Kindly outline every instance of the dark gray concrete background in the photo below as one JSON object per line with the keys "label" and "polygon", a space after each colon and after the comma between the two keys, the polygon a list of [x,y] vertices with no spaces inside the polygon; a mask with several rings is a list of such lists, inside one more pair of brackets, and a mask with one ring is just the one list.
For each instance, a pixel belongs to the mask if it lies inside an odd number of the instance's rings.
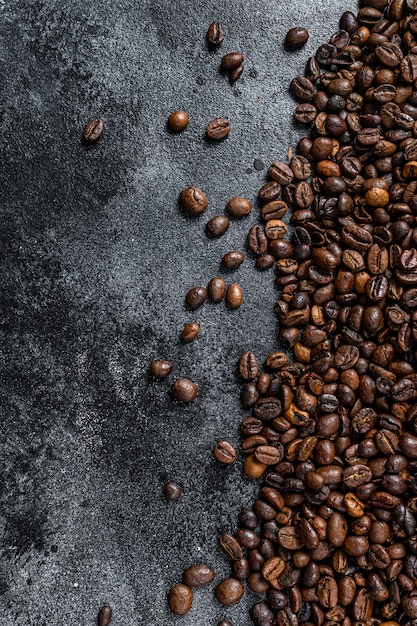
{"label": "dark gray concrete background", "polygon": [[[249,625],[250,594],[237,606],[225,610],[214,600],[213,586],[196,591],[193,610],[182,619],[170,615],[166,603],[167,591],[189,564],[204,561],[216,568],[216,583],[231,570],[217,547],[217,533],[235,530],[239,508],[251,503],[258,487],[241,476],[241,458],[233,467],[221,467],[211,457],[215,440],[226,437],[239,447],[239,423],[246,414],[240,406],[235,364],[242,351],[252,348],[262,360],[276,345],[273,272],[257,273],[250,255],[233,277],[244,287],[244,305],[235,313],[209,303],[193,314],[184,308],[186,290],[219,274],[220,257],[229,249],[244,249],[248,227],[259,220],[259,206],[245,221],[234,221],[223,239],[208,241],[203,228],[209,218],[223,211],[228,198],[240,194],[254,201],[267,172],[254,170],[253,160],[284,159],[302,131],[292,124],[293,101],[287,90],[292,77],[303,70],[306,58],[337,29],[342,11],[357,8],[355,1],[309,0],[148,1],[120,0],[0,0],[1,113],[0,124],[2,409],[0,447],[0,621],[3,626],[88,626],[96,623],[97,610],[104,601],[114,606],[113,626],[161,625],[210,626],[226,615],[237,626]],[[151,382],[146,374],[151,359],[165,356],[174,364],[173,376],[188,375],[199,384],[199,397],[192,406],[174,406],[168,395],[171,381]],[[197,219],[186,219],[177,208],[178,193],[191,183],[200,186],[211,200],[207,212]],[[238,49],[245,54],[245,73],[233,87],[218,70],[222,54]],[[206,122],[217,116],[227,116],[233,129],[225,142],[213,146],[204,140]],[[105,121],[105,135],[95,147],[84,147],[79,139],[86,120],[97,115]],[[308,27],[311,37],[303,51],[287,53],[282,44],[286,31],[297,24]],[[227,38],[219,51],[209,53],[205,41],[207,26],[216,18],[224,24]],[[170,112],[181,107],[191,115],[188,129],[178,136],[167,133],[165,123]],[[177,504],[165,502],[160,491],[167,478],[181,482],[185,494]],[[178,337],[185,322],[197,319],[202,333],[193,344],[181,345]]]}

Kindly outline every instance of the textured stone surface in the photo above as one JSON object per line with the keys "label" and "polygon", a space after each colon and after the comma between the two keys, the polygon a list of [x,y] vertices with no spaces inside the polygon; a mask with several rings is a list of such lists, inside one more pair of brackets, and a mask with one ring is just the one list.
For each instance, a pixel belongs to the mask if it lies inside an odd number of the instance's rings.
{"label": "textured stone surface", "polygon": [[[245,413],[240,407],[235,365],[242,351],[255,350],[261,362],[276,345],[273,272],[257,273],[250,255],[232,278],[220,270],[220,259],[228,249],[244,249],[248,227],[259,220],[259,208],[241,222],[235,221],[221,240],[207,240],[203,227],[209,218],[223,211],[228,198],[241,194],[253,201],[266,175],[265,167],[275,158],[284,159],[302,131],[291,123],[294,104],[287,90],[291,78],[303,70],[305,59],[337,29],[340,13],[357,7],[354,1],[306,0],[302,2],[253,0],[204,1],[73,0],[1,0],[0,5],[0,40],[2,79],[0,84],[1,218],[1,342],[2,346],[0,476],[0,610],[2,626],[51,626],[95,624],[98,609],[104,601],[112,604],[114,626],[179,624],[166,608],[167,591],[189,564],[204,561],[216,569],[217,579],[207,588],[196,591],[192,611],[180,621],[185,625],[209,626],[226,616],[240,626],[249,625],[250,594],[238,605],[224,610],[214,599],[213,587],[230,568],[217,547],[217,533],[234,530],[240,505],[250,504],[258,487],[241,476],[241,459],[230,468],[218,465],[211,454],[216,439],[226,438],[239,447],[238,427]],[[244,303],[237,312],[209,303],[193,314],[183,307],[186,290],[219,274],[243,285]],[[200,186],[210,199],[208,211],[196,219],[185,219],[176,205],[180,190],[191,183]],[[183,408],[170,402],[168,391],[174,376],[189,376],[200,385],[196,402]],[[235,49],[245,53],[245,73],[233,87],[218,70],[222,55]],[[207,121],[218,116],[227,116],[233,130],[222,144],[208,144],[203,137]],[[297,24],[309,28],[310,40],[304,49],[290,54],[282,45],[287,30]],[[105,121],[105,134],[96,146],[84,147],[80,139],[85,122],[96,115]],[[173,361],[173,375],[165,381],[151,382],[146,375],[150,360],[159,357]],[[213,19],[220,19],[227,33],[222,48],[214,53],[207,50],[205,32]],[[168,114],[179,107],[190,113],[189,127],[177,136],[166,131]],[[185,493],[178,503],[166,503],[160,491],[167,478],[180,482]],[[193,344],[181,344],[178,338],[185,322],[198,320],[203,330]]]}

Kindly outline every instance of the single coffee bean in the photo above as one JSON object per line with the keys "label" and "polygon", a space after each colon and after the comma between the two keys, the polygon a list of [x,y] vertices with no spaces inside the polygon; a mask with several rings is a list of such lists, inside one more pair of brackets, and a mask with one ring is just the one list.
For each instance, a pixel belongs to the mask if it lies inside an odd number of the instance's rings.
{"label": "single coffee bean", "polygon": [[234,561],[240,560],[243,556],[243,551],[241,546],[234,536],[226,533],[219,537],[219,544],[222,549],[229,558]]}
{"label": "single coffee bean", "polygon": [[177,615],[184,615],[190,611],[192,604],[193,600],[193,596],[192,591],[186,584],[178,583],[172,587],[169,593],[168,598],[168,604],[171,612]]}
{"label": "single coffee bean", "polygon": [[224,39],[224,30],[221,24],[218,21],[211,23],[208,29],[207,34],[207,39],[210,45],[214,47],[220,46]]}
{"label": "single coffee bean", "polygon": [[224,464],[229,464],[233,463],[236,459],[237,454],[235,449],[232,444],[224,440],[220,440],[222,441],[217,442],[214,449],[214,455],[216,459],[220,462]]}
{"label": "single coffee bean", "polygon": [[225,296],[226,291],[226,287],[225,282],[222,278],[216,277],[209,282],[207,289],[208,296],[213,303],[218,303],[222,301]]}
{"label": "single coffee bean", "polygon": [[83,133],[84,140],[90,143],[95,143],[102,135],[104,129],[104,125],[101,119],[92,119],[85,125]]}
{"label": "single coffee bean", "polygon": [[228,230],[230,223],[229,219],[224,215],[217,215],[209,220],[206,226],[206,230],[208,234],[212,237],[219,237],[223,235]]}
{"label": "single coffee bean", "polygon": [[243,353],[239,361],[239,371],[240,375],[243,379],[247,381],[255,379],[258,375],[259,369],[258,362],[255,354],[249,351]]}
{"label": "single coffee bean", "polygon": [[107,605],[105,605],[101,607],[99,611],[97,620],[98,626],[107,626],[110,624],[112,617],[112,610],[111,606]]}
{"label": "single coffee bean", "polygon": [[236,603],[243,597],[244,593],[244,588],[241,582],[234,578],[228,578],[219,583],[216,588],[215,591],[216,598],[221,605],[225,606],[229,606]]}
{"label": "single coffee bean", "polygon": [[235,218],[240,219],[250,214],[252,210],[252,204],[246,198],[240,197],[233,197],[228,201],[226,206],[226,210],[230,216]]}
{"label": "single coffee bean", "polygon": [[202,190],[194,186],[191,186],[181,191],[179,198],[179,202],[182,209],[187,215],[192,216],[196,216],[202,213],[206,210],[208,205],[208,201],[207,197]]}
{"label": "single coffee bean", "polygon": [[228,286],[226,293],[226,304],[230,309],[234,310],[240,307],[242,303],[243,299],[242,290],[239,284],[233,283]]}
{"label": "single coffee bean", "polygon": [[235,69],[242,65],[244,59],[242,54],[238,52],[232,52],[227,54],[222,58],[221,65],[221,70],[226,72],[230,72]]}
{"label": "single coffee bean", "polygon": [[186,586],[191,587],[201,587],[211,583],[215,576],[214,570],[207,565],[203,563],[199,563],[194,565],[193,565],[184,570],[183,575],[183,582]]}
{"label": "single coffee bean", "polygon": [[166,360],[154,360],[150,365],[150,375],[155,378],[159,379],[163,379],[167,377],[172,371],[172,366],[170,362]]}
{"label": "single coffee bean", "polygon": [[185,326],[181,334],[181,339],[185,342],[190,342],[194,340],[198,335],[200,331],[200,325],[196,322],[192,322],[190,323],[185,325]]}
{"label": "single coffee bean", "polygon": [[225,139],[229,134],[231,129],[229,123],[226,118],[219,117],[209,122],[206,129],[206,134],[209,139],[216,141]]}
{"label": "single coffee bean", "polygon": [[184,111],[175,111],[171,113],[168,119],[168,128],[173,132],[178,133],[183,131],[187,127],[189,120],[188,114]]}
{"label": "single coffee bean", "polygon": [[178,401],[186,403],[191,402],[195,399],[198,389],[197,385],[192,381],[186,378],[179,378],[174,381],[171,387],[171,393],[174,399]]}
{"label": "single coffee bean", "polygon": [[225,268],[229,270],[233,270],[238,268],[242,264],[244,260],[244,255],[240,251],[234,250],[236,251],[231,251],[225,254],[222,259],[222,263]]}
{"label": "single coffee bean", "polygon": [[170,501],[176,501],[181,497],[183,492],[182,491],[181,487],[177,484],[173,482],[169,481],[169,482],[165,483],[163,487],[163,493],[166,499]]}
{"label": "single coffee bean", "polygon": [[268,240],[265,233],[264,229],[261,225],[257,224],[252,226],[249,232],[247,237],[248,245],[252,252],[257,255],[261,255],[266,253],[268,249]]}
{"label": "single coffee bean", "polygon": [[309,36],[307,29],[300,27],[294,27],[287,32],[285,39],[285,44],[289,50],[296,50],[301,48],[307,43]]}
{"label": "single coffee bean", "polygon": [[189,309],[194,310],[198,308],[204,303],[207,298],[208,293],[206,288],[202,286],[193,286],[188,292],[186,298],[186,304]]}

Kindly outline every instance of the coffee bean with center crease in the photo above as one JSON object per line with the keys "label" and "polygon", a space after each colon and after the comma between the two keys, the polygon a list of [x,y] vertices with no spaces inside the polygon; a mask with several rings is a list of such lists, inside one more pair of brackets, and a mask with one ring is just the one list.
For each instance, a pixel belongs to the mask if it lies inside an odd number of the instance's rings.
{"label": "coffee bean with center crease", "polygon": [[107,605],[105,605],[100,608],[98,615],[97,622],[98,626],[108,626],[110,623],[112,619],[112,610],[111,606]]}
{"label": "coffee bean with center crease", "polygon": [[257,224],[252,226],[248,234],[247,241],[248,239],[248,245],[252,252],[257,255],[261,255],[267,252],[268,248],[268,240],[265,233],[264,229],[261,225]]}
{"label": "coffee bean with center crease", "polygon": [[222,117],[213,119],[209,122],[206,128],[206,134],[209,140],[217,141],[225,139],[229,134],[231,129],[229,123],[227,119]]}
{"label": "coffee bean with center crease", "polygon": [[290,84],[290,88],[296,98],[297,98],[303,102],[310,102],[313,98],[315,92],[315,88],[312,82],[307,78],[303,76],[298,76],[292,80]]}
{"label": "coffee bean with center crease", "polygon": [[187,215],[192,216],[196,216],[202,213],[206,210],[208,205],[208,201],[207,197],[202,190],[195,186],[191,186],[181,191],[179,198],[179,202],[182,209]]}
{"label": "coffee bean with center crease", "polygon": [[95,143],[102,136],[104,128],[104,123],[99,119],[93,119],[86,123],[84,128],[83,135],[85,141],[91,143]]}
{"label": "coffee bean with center crease", "polygon": [[214,455],[216,459],[220,462],[224,464],[229,464],[233,463],[236,459],[236,451],[234,447],[228,441],[222,440],[217,442],[214,450]]}
{"label": "coffee bean with center crease", "polygon": [[208,29],[207,34],[207,38],[209,45],[213,47],[217,47],[221,45],[224,39],[224,30],[220,22],[214,21],[216,22],[211,23]]}
{"label": "coffee bean with center crease", "polygon": [[194,382],[189,379],[185,378],[179,378],[174,381],[171,387],[171,393],[174,399],[178,401],[186,403],[191,402],[195,399],[198,391],[198,387]]}
{"label": "coffee bean with center crease", "polygon": [[258,362],[256,356],[253,352],[248,351],[243,353],[239,361],[239,372],[241,377],[246,381],[255,379],[258,375],[259,369]]}

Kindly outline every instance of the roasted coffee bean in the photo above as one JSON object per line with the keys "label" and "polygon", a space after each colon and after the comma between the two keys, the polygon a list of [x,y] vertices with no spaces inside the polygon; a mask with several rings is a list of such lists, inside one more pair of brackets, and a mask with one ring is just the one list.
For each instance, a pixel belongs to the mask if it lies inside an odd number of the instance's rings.
{"label": "roasted coffee bean", "polygon": [[186,304],[189,309],[194,310],[198,308],[204,303],[207,298],[208,293],[206,288],[202,286],[195,286],[190,289],[187,294],[186,299]]}
{"label": "roasted coffee bean", "polygon": [[112,619],[112,610],[111,606],[107,605],[105,605],[100,608],[98,615],[97,622],[98,626],[108,626],[110,623]]}
{"label": "roasted coffee bean", "polygon": [[310,102],[313,97],[315,92],[315,88],[312,82],[307,78],[303,76],[298,76],[292,80],[290,84],[290,88],[293,93],[295,97],[303,102]]}
{"label": "roasted coffee bean", "polygon": [[219,440],[216,444],[214,448],[214,455],[216,459],[220,462],[224,464],[229,464],[233,463],[236,459],[237,454],[235,448],[229,442],[224,440]]}
{"label": "roasted coffee bean", "polygon": [[104,128],[104,123],[99,119],[92,119],[85,125],[83,133],[83,137],[85,141],[90,143],[94,143],[102,136]]}
{"label": "roasted coffee bean", "polygon": [[290,50],[296,50],[301,48],[307,43],[309,36],[307,29],[300,27],[294,27],[287,32],[285,39],[285,43],[286,47]]}
{"label": "roasted coffee bean", "polygon": [[259,225],[253,225],[248,234],[248,245],[254,254],[258,255],[262,255],[266,253],[268,248],[268,241],[263,227]]}
{"label": "roasted coffee bean", "polygon": [[222,71],[229,72],[233,71],[241,65],[242,65],[244,59],[242,54],[238,52],[231,52],[222,57],[221,66]]}
{"label": "roasted coffee bean", "polygon": [[190,342],[194,340],[198,335],[200,331],[200,327],[198,323],[196,322],[191,322],[185,326],[181,334],[181,337],[184,342]]}
{"label": "roasted coffee bean", "polygon": [[243,263],[244,259],[244,254],[239,251],[235,250],[229,252],[224,255],[222,259],[222,263],[225,269],[232,270],[236,269]]}
{"label": "roasted coffee bean", "polygon": [[206,226],[206,230],[208,234],[212,237],[219,237],[223,235],[228,230],[230,223],[229,219],[224,215],[217,215],[209,220]]}
{"label": "roasted coffee bean", "polygon": [[181,191],[179,198],[179,202],[182,209],[187,215],[192,216],[196,216],[202,213],[206,210],[208,205],[208,201],[207,197],[202,190],[194,186],[191,186]]}
{"label": "roasted coffee bean", "polygon": [[226,303],[229,308],[230,309],[234,310],[240,307],[242,303],[243,299],[242,289],[238,283],[233,283],[228,286],[226,293]]}
{"label": "roasted coffee bean", "polygon": [[216,588],[215,591],[216,598],[221,605],[225,606],[229,606],[236,603],[243,597],[244,593],[244,588],[241,582],[234,578],[228,578],[219,583]]}
{"label": "roasted coffee bean", "polygon": [[219,544],[222,549],[225,553],[231,560],[236,561],[243,558],[243,553],[242,548],[236,538],[229,534],[225,533],[219,537]]}
{"label": "roasted coffee bean", "polygon": [[246,198],[240,197],[233,197],[228,201],[226,206],[226,210],[230,216],[236,218],[240,219],[248,215],[252,210],[252,205]]}
{"label": "roasted coffee bean", "polygon": [[232,84],[240,77],[244,70],[244,66],[243,63],[229,73],[229,82]]}
{"label": "roasted coffee bean", "polygon": [[206,128],[206,134],[209,140],[217,141],[225,139],[229,134],[231,129],[229,123],[227,119],[222,117],[213,119],[209,122]]}
{"label": "roasted coffee bean", "polygon": [[193,595],[191,590],[186,584],[178,583],[172,587],[169,593],[168,598],[168,604],[171,612],[177,615],[184,615],[190,611],[192,605],[193,599]]}
{"label": "roasted coffee bean", "polygon": [[207,33],[207,39],[210,45],[214,47],[220,46],[224,39],[224,30],[222,26],[219,22],[213,22],[209,27]]}
{"label": "roasted coffee bean", "polygon": [[225,282],[222,278],[216,277],[209,282],[207,289],[208,296],[213,303],[219,303],[224,299],[226,291],[226,286]]}
{"label": "roasted coffee bean", "polygon": [[163,493],[165,497],[168,501],[177,501],[182,495],[182,490],[180,486],[173,482],[168,482],[164,484],[163,489]]}
{"label": "roasted coffee bean", "polygon": [[172,371],[172,365],[169,361],[165,360],[154,360],[150,365],[150,375],[155,378],[159,379],[163,379],[167,377]]}
{"label": "roasted coffee bean", "polygon": [[239,372],[241,377],[245,380],[251,380],[255,379],[258,375],[259,369],[258,362],[255,354],[249,351],[243,353],[239,361]]}
{"label": "roasted coffee bean", "polygon": [[197,385],[192,381],[186,378],[179,378],[174,381],[171,387],[171,391],[172,397],[176,400],[180,402],[188,403],[193,401],[197,395],[198,389]]}
{"label": "roasted coffee bean", "polygon": [[168,127],[172,132],[177,133],[182,132],[187,127],[189,120],[188,114],[184,111],[173,111],[168,118]]}
{"label": "roasted coffee bean", "polygon": [[207,565],[203,563],[198,563],[200,564],[193,565],[184,570],[183,575],[183,582],[186,586],[191,587],[201,587],[211,583],[215,576],[214,570]]}

